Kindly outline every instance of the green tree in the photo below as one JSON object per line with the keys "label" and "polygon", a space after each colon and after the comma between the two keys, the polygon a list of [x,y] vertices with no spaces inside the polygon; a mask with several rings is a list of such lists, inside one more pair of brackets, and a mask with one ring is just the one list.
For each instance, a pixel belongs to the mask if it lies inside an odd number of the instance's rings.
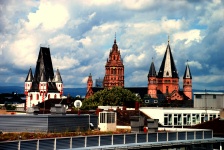
{"label": "green tree", "polygon": [[99,106],[121,106],[134,107],[135,103],[135,102],[140,100],[138,96],[137,96],[129,90],[125,89],[121,87],[114,87],[111,89],[106,89],[106,88],[95,93],[90,97],[86,99],[83,101],[83,105],[81,109],[95,109]]}

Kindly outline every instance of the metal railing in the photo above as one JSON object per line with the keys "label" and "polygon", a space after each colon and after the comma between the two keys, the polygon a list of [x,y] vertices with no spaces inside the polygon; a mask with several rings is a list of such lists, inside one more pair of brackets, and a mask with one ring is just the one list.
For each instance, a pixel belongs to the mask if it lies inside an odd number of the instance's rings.
{"label": "metal railing", "polygon": [[148,144],[153,143],[155,144],[161,142],[174,142],[190,140],[190,141],[195,140],[199,140],[212,139],[213,137],[213,131],[209,130],[201,130],[199,131],[191,131],[171,132],[167,132],[145,133],[138,133],[120,134],[102,135],[80,136],[68,137],[62,138],[60,137],[56,138],[42,139],[24,140],[10,141],[0,142],[0,149],[3,150],[53,150],[62,149],[83,148],[99,147],[114,146],[112,145],[118,146],[137,143],[143,143]]}

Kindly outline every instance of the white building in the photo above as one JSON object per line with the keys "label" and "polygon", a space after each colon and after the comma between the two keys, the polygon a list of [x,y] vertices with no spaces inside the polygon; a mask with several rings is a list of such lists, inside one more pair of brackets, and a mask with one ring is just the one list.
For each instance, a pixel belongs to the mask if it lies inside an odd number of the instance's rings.
{"label": "white building", "polygon": [[140,107],[140,111],[141,111],[153,119],[159,119],[159,123],[164,126],[175,127],[182,127],[195,125],[206,121],[211,120],[220,116],[220,109],[206,109],[185,108],[172,108],[154,107]]}
{"label": "white building", "polygon": [[31,107],[32,107],[49,99],[60,99],[62,98],[63,90],[63,84],[61,76],[59,70],[57,69],[55,76],[54,74],[53,67],[51,59],[50,50],[49,48],[44,47],[40,47],[39,55],[37,60],[35,72],[34,76],[33,76],[31,68],[30,69],[26,78],[24,92],[26,96],[26,110]]}

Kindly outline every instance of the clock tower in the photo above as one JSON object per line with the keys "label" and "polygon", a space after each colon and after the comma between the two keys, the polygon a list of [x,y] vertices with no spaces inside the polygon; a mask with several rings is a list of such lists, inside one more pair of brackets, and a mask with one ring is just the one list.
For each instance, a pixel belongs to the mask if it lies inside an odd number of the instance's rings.
{"label": "clock tower", "polygon": [[109,57],[107,60],[105,67],[105,74],[103,83],[103,87],[106,88],[111,88],[115,86],[125,87],[124,86],[124,68],[123,61],[120,54],[120,50],[118,50],[118,47],[116,43],[116,38],[115,36],[113,47],[112,45],[112,50],[110,50]]}

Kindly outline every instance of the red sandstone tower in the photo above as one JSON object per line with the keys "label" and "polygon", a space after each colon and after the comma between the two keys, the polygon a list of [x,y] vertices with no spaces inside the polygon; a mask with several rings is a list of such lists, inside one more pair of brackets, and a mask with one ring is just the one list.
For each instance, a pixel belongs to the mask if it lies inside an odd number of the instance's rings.
{"label": "red sandstone tower", "polygon": [[183,90],[184,94],[190,98],[191,100],[192,98],[192,78],[189,66],[187,63],[185,71],[183,78]]}
{"label": "red sandstone tower", "polygon": [[175,65],[171,51],[170,45],[169,44],[169,40],[168,43],[164,57],[158,73],[157,80],[158,78],[158,90],[159,90],[164,94],[165,94],[169,95],[175,91],[179,91],[179,79],[177,70],[175,66]]}
{"label": "red sandstone tower", "polygon": [[90,74],[87,81],[87,89],[86,98],[91,97],[89,96],[93,95],[93,89],[92,91],[93,83],[91,72]]}
{"label": "red sandstone tower", "polygon": [[115,37],[114,43],[110,52],[109,57],[109,61],[108,58],[105,67],[105,75],[103,83],[103,87],[106,88],[111,88],[115,86],[125,87],[124,86],[124,67],[122,59],[121,60],[120,50],[118,50],[118,47],[116,43],[116,39]]}
{"label": "red sandstone tower", "polygon": [[152,96],[150,97],[153,98],[157,98],[157,83],[156,72],[154,64],[154,62],[152,62],[149,70],[148,77],[148,95]]}
{"label": "red sandstone tower", "polygon": [[157,75],[156,76],[156,72],[155,67],[153,61],[151,64],[148,76],[148,95],[150,95],[152,99],[153,98],[158,98],[158,92],[159,94],[164,96],[168,100],[175,100],[192,99],[192,77],[190,71],[190,69],[188,65],[186,66],[185,73],[183,77],[183,92],[179,92],[179,79],[177,69],[176,69],[174,61],[169,43],[169,40],[168,43],[159,71]]}

